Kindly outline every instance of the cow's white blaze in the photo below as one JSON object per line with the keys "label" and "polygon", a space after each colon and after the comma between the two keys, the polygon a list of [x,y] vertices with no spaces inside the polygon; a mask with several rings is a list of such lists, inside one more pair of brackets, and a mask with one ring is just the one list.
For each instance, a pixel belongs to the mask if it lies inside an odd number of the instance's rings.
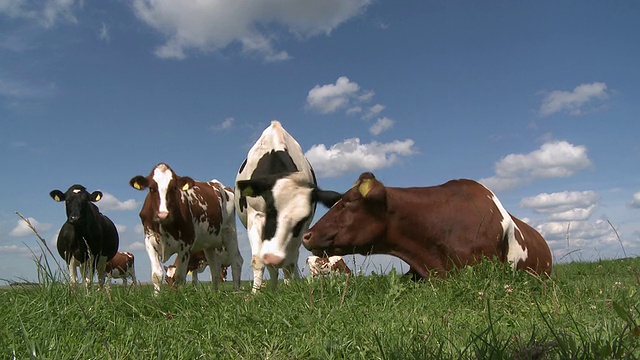
{"label": "cow's white blaze", "polygon": [[503,230],[503,234],[508,238],[507,259],[511,264],[513,269],[516,269],[517,264],[521,261],[525,261],[528,257],[528,249],[517,241],[516,232],[518,233],[521,239],[525,240],[520,230],[495,194],[487,189],[492,194],[489,197],[494,203],[500,212],[502,219],[501,223]]}
{"label": "cow's white blaze", "polygon": [[154,171],[153,180],[157,183],[158,187],[158,193],[160,201],[158,212],[168,212],[167,201],[167,196],[169,184],[172,178],[173,174],[167,168],[158,166]]}

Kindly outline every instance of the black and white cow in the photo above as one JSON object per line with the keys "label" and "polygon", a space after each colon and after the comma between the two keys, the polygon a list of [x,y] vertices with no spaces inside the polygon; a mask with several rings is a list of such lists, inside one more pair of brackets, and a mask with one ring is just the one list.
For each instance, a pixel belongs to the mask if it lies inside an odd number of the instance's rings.
{"label": "black and white cow", "polygon": [[318,190],[315,175],[299,144],[281,125],[278,121],[272,121],[271,125],[264,130],[261,136],[253,146],[239,169],[236,179],[235,196],[237,213],[243,225],[247,228],[252,254],[251,266],[253,270],[253,293],[262,286],[264,268],[266,264],[270,275],[270,288],[276,288],[278,276],[278,268],[283,268],[285,283],[289,282],[292,276],[299,278],[298,260],[302,234],[307,230],[312,220],[318,200],[329,207],[342,196],[337,192]]}
{"label": "black and white cow", "polygon": [[184,284],[187,273],[187,267],[192,252],[203,250],[211,271],[212,286],[215,291],[220,281],[219,272],[221,260],[216,250],[224,247],[231,258],[232,275],[235,289],[240,288],[240,276],[243,260],[238,248],[237,240],[233,190],[216,180],[201,182],[185,176],[178,176],[166,163],[160,163],[153,168],[148,176],[135,176],[130,181],[130,185],[137,190],[149,189],[142,208],[139,215],[145,232],[145,246],[151,262],[154,293],[158,295],[163,276],[163,263],[177,252],[175,276],[176,285]]}
{"label": "black and white cow", "polygon": [[71,284],[77,283],[77,276],[76,267],[79,266],[86,286],[90,286],[93,280],[94,271],[98,271],[98,281],[100,286],[104,285],[107,262],[113,258],[119,248],[119,238],[117,230],[113,222],[106,216],[100,213],[99,209],[93,202],[99,201],[103,195],[101,191],[88,192],[84,186],[76,184],[72,186],[65,192],[54,190],[50,192],[50,196],[57,202],[65,202],[67,219],[60,230],[57,240],[57,248],[60,255],[65,261],[68,266]]}

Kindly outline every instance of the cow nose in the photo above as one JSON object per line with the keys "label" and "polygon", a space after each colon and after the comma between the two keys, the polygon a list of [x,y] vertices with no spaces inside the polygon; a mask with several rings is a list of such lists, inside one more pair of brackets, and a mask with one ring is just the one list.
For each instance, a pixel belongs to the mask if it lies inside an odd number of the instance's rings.
{"label": "cow nose", "polygon": [[157,213],[157,215],[160,220],[164,220],[168,217],[169,213],[165,211],[161,211]]}
{"label": "cow nose", "polygon": [[276,267],[280,266],[284,259],[281,257],[277,255],[269,253],[263,255],[263,263],[266,265],[276,266]]}
{"label": "cow nose", "polygon": [[302,240],[303,244],[308,251],[309,249],[309,244],[312,240],[312,232],[308,231],[303,235]]}

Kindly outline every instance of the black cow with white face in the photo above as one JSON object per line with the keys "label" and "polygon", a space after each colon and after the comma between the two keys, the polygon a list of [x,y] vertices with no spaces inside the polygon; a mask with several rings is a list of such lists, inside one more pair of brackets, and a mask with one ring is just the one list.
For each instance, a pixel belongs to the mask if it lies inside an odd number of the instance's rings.
{"label": "black cow with white face", "polygon": [[278,121],[272,121],[271,125],[264,130],[261,136],[250,150],[236,177],[235,197],[237,214],[247,230],[252,252],[251,265],[254,273],[253,286],[254,292],[261,287],[265,264],[270,274],[270,288],[275,288],[278,276],[278,268],[283,268],[285,283],[289,282],[292,276],[299,277],[298,260],[302,234],[308,229],[314,214],[318,200],[329,207],[342,196],[337,192],[318,190],[315,175],[299,144],[281,125]]}
{"label": "black cow with white face", "polygon": [[56,201],[65,202],[67,218],[59,233],[57,241],[57,248],[60,255],[67,263],[72,283],[77,283],[76,265],[81,267],[81,275],[84,279],[86,287],[92,283],[94,273],[97,268],[99,285],[103,286],[106,273],[106,263],[113,258],[119,248],[119,237],[114,223],[106,216],[100,213],[99,209],[93,202],[99,201],[103,195],[100,191],[88,192],[84,186],[75,184],[65,192],[54,190],[50,192],[50,196]]}

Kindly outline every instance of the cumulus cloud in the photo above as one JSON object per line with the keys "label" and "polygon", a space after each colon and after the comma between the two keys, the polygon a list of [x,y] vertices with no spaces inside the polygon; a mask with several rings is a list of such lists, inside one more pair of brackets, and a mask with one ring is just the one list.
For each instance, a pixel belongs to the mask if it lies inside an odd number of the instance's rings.
{"label": "cumulus cloud", "polygon": [[629,204],[630,207],[633,208],[640,208],[640,192],[638,192],[634,194],[630,203]]}
{"label": "cumulus cloud", "polygon": [[78,22],[73,13],[75,8],[82,5],[82,0],[48,0],[27,2],[22,0],[0,0],[0,13],[11,18],[18,18],[32,20],[47,28],[51,27],[61,20],[73,23]]}
{"label": "cumulus cloud", "polygon": [[528,197],[521,200],[520,206],[533,209],[536,213],[549,215],[549,219],[555,221],[578,221],[588,219],[596,208],[600,196],[596,192],[592,191],[573,192],[565,191],[551,194],[545,193],[539,194],[533,197]]}
{"label": "cumulus cloud", "polygon": [[359,170],[368,170],[372,171],[378,169],[388,167],[397,162],[401,156],[410,156],[417,152],[414,146],[414,141],[410,139],[402,141],[398,140],[388,143],[372,142],[368,144],[361,144],[360,138],[351,138],[327,148],[324,144],[313,145],[305,154],[319,176],[331,177],[340,175],[347,172]]}
{"label": "cumulus cloud", "polygon": [[98,31],[98,38],[103,41],[108,42],[110,41],[110,33],[108,28],[106,24],[104,23],[103,22],[99,30]]}
{"label": "cumulus cloud", "polygon": [[284,29],[300,40],[323,34],[327,35],[338,26],[364,11],[372,0],[342,0],[308,1],[297,0],[267,1],[238,0],[229,2],[220,0],[208,1],[186,0],[177,2],[172,0],[134,0],[133,5],[136,16],[149,26],[164,34],[167,38],[166,43],[156,49],[155,54],[162,58],[185,59],[187,50],[194,49],[203,52],[217,51],[233,43],[240,44],[244,52],[261,54],[266,61],[281,61],[290,58],[286,51],[276,49],[275,42],[284,35],[274,29]]}
{"label": "cumulus cloud", "polygon": [[[23,237],[35,234],[34,233],[24,220],[20,219],[17,223],[15,227],[10,231],[9,235],[16,237]],[[50,229],[52,225],[47,223],[41,223],[35,219],[30,216],[28,219],[32,226],[39,232],[46,231]]]}
{"label": "cumulus cloud", "polygon": [[307,103],[308,107],[323,114],[329,114],[341,109],[349,107],[348,111],[352,113],[361,111],[360,106],[354,106],[353,102],[359,98],[360,86],[356,83],[351,81],[346,76],[342,76],[337,79],[336,84],[317,85],[308,92]]}
{"label": "cumulus cloud", "polygon": [[145,244],[142,242],[135,242],[133,243],[126,248],[129,250],[133,250],[131,251],[140,250],[146,250]]}
{"label": "cumulus cloud", "polygon": [[389,129],[394,126],[394,122],[393,120],[386,117],[382,117],[384,118],[380,118],[369,128],[369,132],[373,135],[377,135],[376,136],[385,131]]}
{"label": "cumulus cloud", "polygon": [[118,200],[115,196],[105,192],[103,192],[103,198],[99,202],[99,206],[101,210],[108,210],[121,211],[134,210],[139,206],[135,199],[131,199],[123,201]]}
{"label": "cumulus cloud", "polygon": [[577,86],[571,91],[566,91],[556,90],[552,91],[545,96],[539,111],[542,116],[546,116],[560,112],[564,112],[573,115],[580,115],[594,108],[585,108],[589,105],[598,100],[602,100],[608,98],[607,85],[601,82],[595,82],[590,84],[582,84]]}
{"label": "cumulus cloud", "polygon": [[218,124],[211,126],[211,130],[215,131],[219,131],[226,130],[232,128],[233,124],[235,120],[233,117],[228,117],[223,121],[219,124]]}
{"label": "cumulus cloud", "polygon": [[576,172],[591,166],[591,162],[587,155],[587,148],[584,146],[577,146],[564,141],[551,141],[542,145],[539,149],[527,154],[510,154],[498,161],[495,165],[495,176],[479,180],[492,189],[498,191],[510,189],[523,184],[539,179],[565,177],[570,177]]}

